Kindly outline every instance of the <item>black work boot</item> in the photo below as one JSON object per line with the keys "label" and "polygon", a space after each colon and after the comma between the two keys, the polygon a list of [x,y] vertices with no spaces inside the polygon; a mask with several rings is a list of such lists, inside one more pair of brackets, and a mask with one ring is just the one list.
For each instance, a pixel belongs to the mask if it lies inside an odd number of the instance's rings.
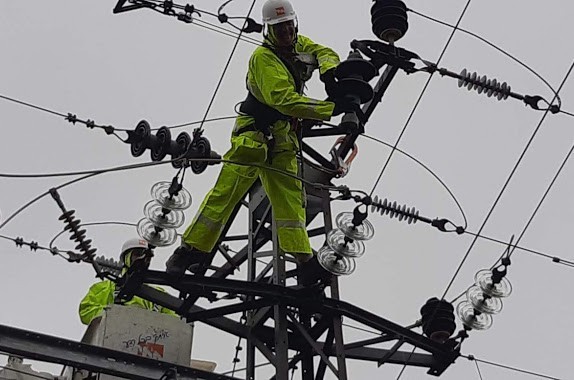
{"label": "black work boot", "polygon": [[318,261],[316,256],[313,256],[309,261],[299,264],[298,269],[298,276],[300,284],[306,287],[316,285],[322,285],[326,286],[330,284],[332,274],[323,268]]}
{"label": "black work boot", "polygon": [[194,272],[199,271],[208,260],[209,254],[187,246],[182,245],[176,249],[166,262],[166,272],[171,275],[178,277],[184,275],[186,270],[190,270]]}

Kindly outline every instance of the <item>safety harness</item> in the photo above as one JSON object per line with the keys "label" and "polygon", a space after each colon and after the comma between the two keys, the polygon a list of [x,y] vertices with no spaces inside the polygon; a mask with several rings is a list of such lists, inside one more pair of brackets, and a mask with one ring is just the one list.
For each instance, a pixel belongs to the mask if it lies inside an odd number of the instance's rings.
{"label": "safety harness", "polygon": [[[272,107],[260,102],[251,92],[247,87],[248,93],[246,98],[239,107],[239,111],[244,114],[254,118],[254,124],[245,126],[236,131],[236,135],[249,131],[260,131],[265,137],[268,148],[269,155],[275,144],[275,140],[271,132],[271,126],[280,120],[292,120],[293,118],[278,111]],[[273,52],[285,66],[294,79],[295,83],[295,88],[298,93],[302,93],[303,89],[305,72],[313,72],[307,68],[310,64],[298,58],[298,53],[283,52],[266,43],[261,45]]]}

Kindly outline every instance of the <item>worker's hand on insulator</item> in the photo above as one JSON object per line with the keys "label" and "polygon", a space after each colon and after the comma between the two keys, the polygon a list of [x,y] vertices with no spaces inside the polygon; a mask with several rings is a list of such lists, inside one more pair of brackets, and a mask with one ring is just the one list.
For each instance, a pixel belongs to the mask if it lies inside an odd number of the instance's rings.
{"label": "worker's hand on insulator", "polygon": [[357,105],[349,101],[344,98],[340,98],[335,101],[335,106],[333,111],[332,116],[336,116],[341,114],[355,112],[357,111]]}
{"label": "worker's hand on insulator", "polygon": [[327,94],[330,99],[336,99],[338,94],[337,95],[338,89],[338,84],[335,78],[335,68],[333,68],[320,75],[320,79],[325,85],[325,90]]}

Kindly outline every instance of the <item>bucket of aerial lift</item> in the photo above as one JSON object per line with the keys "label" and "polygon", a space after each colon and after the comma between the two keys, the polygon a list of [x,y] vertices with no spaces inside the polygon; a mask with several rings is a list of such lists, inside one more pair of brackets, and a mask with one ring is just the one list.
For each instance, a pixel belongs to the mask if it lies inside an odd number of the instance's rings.
{"label": "bucket of aerial lift", "polygon": [[[199,369],[210,371],[215,370],[215,363],[195,360],[191,360],[191,355],[193,335],[193,324],[189,324],[173,316],[132,306],[110,305],[105,308],[102,316],[95,319],[91,322],[83,337],[82,342],[145,357]],[[82,380],[92,376],[86,371],[73,371],[73,375],[68,371],[66,378],[74,380]],[[96,380],[119,380],[120,378],[104,374],[96,374]]]}

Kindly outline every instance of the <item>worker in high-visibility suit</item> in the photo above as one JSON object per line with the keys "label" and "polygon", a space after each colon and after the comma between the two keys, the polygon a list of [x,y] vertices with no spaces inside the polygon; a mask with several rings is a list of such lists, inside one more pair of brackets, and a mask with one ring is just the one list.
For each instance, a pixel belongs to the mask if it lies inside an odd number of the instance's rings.
{"label": "worker in high-visibility suit", "polygon": [[[231,140],[231,149],[224,155],[224,159],[248,164],[265,165],[294,175],[298,175],[298,164],[296,155],[299,145],[295,129],[299,119],[329,120],[332,116],[346,112],[345,106],[329,101],[316,100],[302,95],[304,82],[310,78],[313,67],[309,62],[314,61],[328,90],[335,85],[333,72],[341,60],[334,51],[298,34],[295,11],[288,0],[268,0],[263,6],[263,20],[266,31],[264,44],[256,48],[250,59],[247,80],[248,96],[240,108],[242,114],[237,117]],[[306,228],[306,216],[304,206],[304,194],[301,181],[274,171],[254,166],[246,166],[224,163],[216,183],[204,200],[195,218],[182,236],[182,244],[166,262],[166,272],[179,276],[192,265],[201,264],[209,258],[206,253],[212,252],[233,210],[255,181],[259,178],[271,203],[278,235],[280,249],[296,258],[299,263],[306,263],[313,256]]]}
{"label": "worker in high-visibility suit", "polygon": [[[113,281],[105,280],[92,285],[87,293],[81,301],[79,307],[79,315],[82,323],[88,325],[94,319],[102,315],[104,308],[110,304],[114,304],[116,292],[116,286]],[[124,272],[135,262],[139,260],[149,260],[149,256],[145,255],[145,252],[148,248],[148,243],[144,240],[138,238],[134,238],[126,241],[123,245],[120,257],[120,261],[123,266],[122,272]],[[130,300],[121,304],[126,305],[133,306],[174,316],[178,316],[175,312],[169,309],[162,307],[139,297],[135,296]],[[163,290],[161,288],[156,289]]]}

